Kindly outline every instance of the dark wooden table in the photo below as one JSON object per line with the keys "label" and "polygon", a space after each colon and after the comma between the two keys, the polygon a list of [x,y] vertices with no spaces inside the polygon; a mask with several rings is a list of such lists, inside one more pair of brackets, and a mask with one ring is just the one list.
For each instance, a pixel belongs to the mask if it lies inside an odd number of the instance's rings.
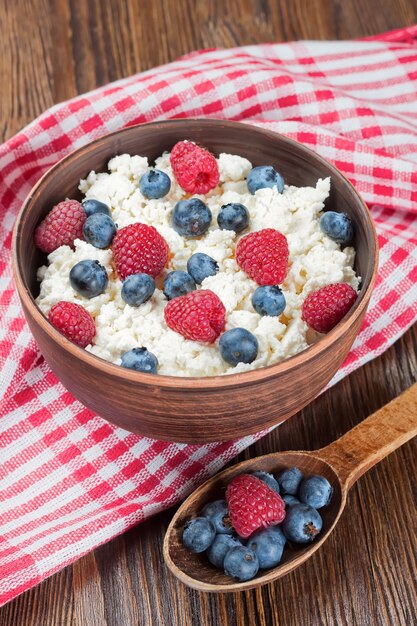
{"label": "dark wooden table", "polygon": [[[352,490],[340,525],[323,548],[306,564],[281,581],[252,592],[230,595],[201,594],[187,589],[169,574],[162,561],[162,539],[172,512],[163,513],[100,548],[0,609],[0,626],[236,626],[412,626],[417,624],[416,561],[416,507],[417,446],[415,441],[404,446],[363,477]],[[411,24],[417,17],[416,0],[228,0],[175,0],[30,0],[0,0],[0,136],[6,139],[50,105],[111,81],[171,60],[191,50],[202,47],[229,46],[295,39],[341,39],[364,36]],[[412,329],[386,353],[349,377],[240,456],[237,460],[281,449],[313,449],[326,445],[417,380],[417,328]]]}

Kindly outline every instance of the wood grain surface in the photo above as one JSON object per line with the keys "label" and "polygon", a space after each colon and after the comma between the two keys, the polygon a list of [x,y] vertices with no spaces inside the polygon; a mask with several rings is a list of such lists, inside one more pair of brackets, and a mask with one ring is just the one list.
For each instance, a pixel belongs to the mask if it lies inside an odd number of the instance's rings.
{"label": "wood grain surface", "polygon": [[[408,626],[417,624],[416,486],[417,466],[417,441],[405,445],[373,469],[352,488],[340,524],[320,551],[294,573],[258,590],[235,594],[203,594],[187,589],[167,572],[162,560],[162,543],[172,512],[163,513],[100,548],[0,609],[0,626]],[[320,39],[359,37],[410,24],[417,19],[416,0],[229,0],[141,0],[0,0],[0,136],[6,139],[50,105],[107,82],[168,61],[195,48],[236,45],[303,38]],[[380,358],[364,366],[244,453],[236,461],[279,450],[318,448],[328,444],[417,380],[417,328],[412,329]]]}

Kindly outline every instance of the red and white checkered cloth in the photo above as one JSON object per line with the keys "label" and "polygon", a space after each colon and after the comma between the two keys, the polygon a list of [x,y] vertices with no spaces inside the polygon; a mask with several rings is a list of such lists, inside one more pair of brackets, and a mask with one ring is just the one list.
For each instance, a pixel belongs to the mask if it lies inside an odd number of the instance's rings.
{"label": "red and white checkered cloth", "polygon": [[313,148],[345,172],[370,206],[379,233],[380,272],[369,311],[355,344],[333,383],[379,354],[403,334],[417,317],[417,26],[367,40],[342,42],[302,42],[252,46],[233,49],[198,51],[169,64],[117,82],[51,108],[0,148],[0,319],[0,449],[0,605],[102,543],[179,500],[259,436],[247,437],[238,441],[199,446],[171,444],[139,437],[107,423],[87,410],[66,391],[46,365],[25,323],[11,277],[10,250],[12,227],[22,201],[43,172],[70,151],[110,131],[141,122],[180,117],[214,117],[245,121],[283,133]]}

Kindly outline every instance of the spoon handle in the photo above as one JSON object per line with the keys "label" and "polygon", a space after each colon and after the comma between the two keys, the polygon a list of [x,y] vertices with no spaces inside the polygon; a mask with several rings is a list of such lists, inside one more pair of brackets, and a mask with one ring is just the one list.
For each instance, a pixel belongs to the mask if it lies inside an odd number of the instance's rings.
{"label": "spoon handle", "polygon": [[349,489],[360,476],[392,452],[417,435],[417,382],[410,387],[410,388],[395,399],[377,411],[333,443],[313,453],[326,461],[333,467],[339,476],[341,482]]}

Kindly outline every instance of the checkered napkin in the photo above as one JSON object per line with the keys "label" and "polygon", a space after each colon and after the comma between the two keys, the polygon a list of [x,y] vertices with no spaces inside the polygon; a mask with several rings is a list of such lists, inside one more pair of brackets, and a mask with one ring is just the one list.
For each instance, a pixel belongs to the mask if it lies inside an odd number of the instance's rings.
{"label": "checkered napkin", "polygon": [[353,182],[371,208],[378,232],[381,257],[379,275],[370,308],[355,344],[333,383],[382,352],[407,330],[417,315],[417,26],[366,40],[342,42],[307,41],[195,52],[169,64],[117,82],[51,108],[0,148],[0,392],[0,603],[4,603],[102,543],[179,500],[262,434],[231,442],[194,445],[171,444],[140,437],[113,426],[86,409],[67,392],[46,365],[25,323],[11,277],[10,248],[13,224],[21,203],[41,174],[70,151],[106,133],[133,124],[169,118],[210,117],[239,120],[283,133],[309,146],[336,165]]}

